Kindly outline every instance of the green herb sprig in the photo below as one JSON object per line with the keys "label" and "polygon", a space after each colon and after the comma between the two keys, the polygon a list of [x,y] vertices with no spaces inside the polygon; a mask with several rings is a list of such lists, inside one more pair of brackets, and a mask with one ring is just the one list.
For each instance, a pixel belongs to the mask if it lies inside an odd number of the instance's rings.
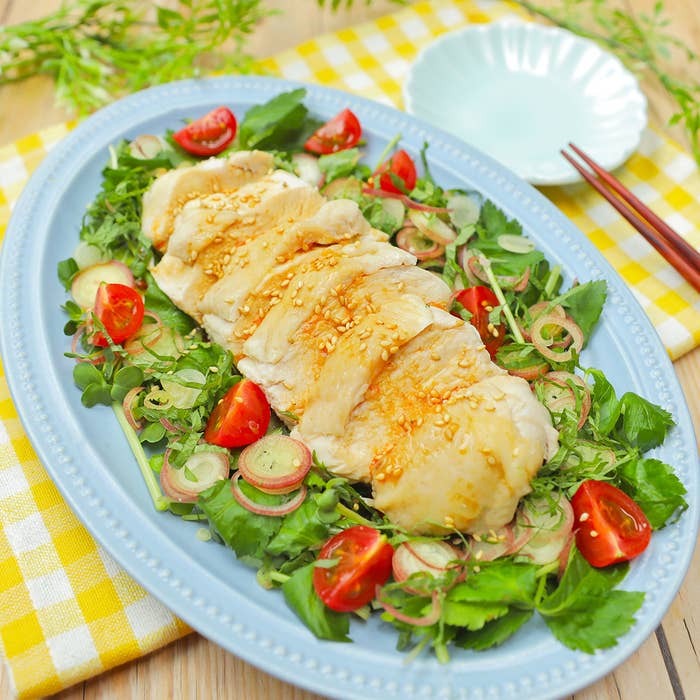
{"label": "green herb sprig", "polygon": [[216,70],[242,73],[251,71],[253,59],[242,50],[247,37],[270,11],[263,8],[261,0],[178,0],[174,9],[135,0],[74,0],[42,19],[0,28],[0,85],[16,82],[38,74],[46,74],[55,79],[58,102],[82,116],[125,94],[148,86],[207,73]]}
{"label": "green herb sprig", "polygon": [[532,14],[579,35],[592,39],[619,57],[625,65],[638,75],[643,77],[650,76],[662,86],[675,103],[677,109],[668,122],[672,125],[680,123],[686,130],[695,160],[700,164],[700,81],[672,74],[668,68],[669,58],[675,55],[682,55],[686,62],[688,75],[698,75],[700,71],[700,55],[691,50],[677,37],[668,32],[669,20],[665,13],[664,2],[657,1],[650,13],[625,11],[608,0],[561,0],[544,5],[528,0],[513,0]]}

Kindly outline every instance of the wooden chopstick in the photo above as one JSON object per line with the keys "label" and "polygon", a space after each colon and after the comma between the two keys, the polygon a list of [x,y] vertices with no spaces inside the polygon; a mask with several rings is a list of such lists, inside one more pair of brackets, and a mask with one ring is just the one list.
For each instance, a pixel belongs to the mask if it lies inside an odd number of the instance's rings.
{"label": "wooden chopstick", "polygon": [[[570,142],[569,146],[594,170],[594,174],[582,166],[565,150],[561,150],[562,154],[590,185],[596,189],[678,272],[700,293],[700,254],[677,234],[674,230],[647,207],[615,178]],[[620,195],[616,196],[603,182]]]}

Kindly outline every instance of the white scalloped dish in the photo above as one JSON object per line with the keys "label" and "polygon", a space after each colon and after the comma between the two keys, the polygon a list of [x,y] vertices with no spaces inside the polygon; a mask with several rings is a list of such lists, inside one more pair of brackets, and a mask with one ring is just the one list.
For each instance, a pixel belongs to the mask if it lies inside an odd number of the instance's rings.
{"label": "white scalloped dish", "polygon": [[578,173],[561,157],[559,150],[572,141],[608,169],[613,169],[625,161],[636,149],[647,121],[646,100],[633,76],[617,58],[603,51],[595,44],[564,30],[511,19],[491,24],[471,26],[448,34],[429,45],[416,59],[404,84],[404,100],[407,111],[453,134],[490,155],[530,183],[541,185],[564,184],[580,180]]}

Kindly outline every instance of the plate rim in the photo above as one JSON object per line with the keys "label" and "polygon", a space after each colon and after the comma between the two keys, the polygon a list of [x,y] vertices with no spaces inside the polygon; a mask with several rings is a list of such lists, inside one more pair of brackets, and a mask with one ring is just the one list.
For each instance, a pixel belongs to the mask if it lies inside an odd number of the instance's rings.
{"label": "plate rim", "polygon": [[[11,322],[19,318],[18,293],[29,282],[19,274],[21,262],[13,266],[12,252],[22,252],[22,216],[31,216],[40,197],[48,207],[51,194],[41,190],[53,176],[53,168],[84,136],[144,103],[180,93],[201,98],[211,85],[213,94],[217,88],[259,89],[271,95],[300,86],[308,89],[307,104],[313,101],[332,106],[342,103],[382,117],[389,126],[404,124],[410,133],[427,134],[455,156],[461,156],[480,173],[504,188],[504,196],[514,197],[527,211],[536,212],[553,227],[576,239],[575,252],[580,260],[589,261],[598,274],[614,281],[613,288],[619,297],[615,303],[621,312],[629,314],[630,323],[638,328],[650,356],[665,358],[658,377],[676,396],[676,417],[691,448],[695,444],[692,423],[672,366],[651,324],[631,293],[592,243],[541,194],[491,159],[453,137],[420,120],[378,103],[326,87],[272,78],[228,77],[215,79],[183,81],[149,89],[122,99],[90,117],[60,143],[41,164],[20,196],[0,252],[0,279],[5,289],[9,280],[9,294],[3,294],[0,303],[1,316],[0,351],[5,361],[8,386],[26,432],[45,467],[74,511],[95,537],[139,583],[189,624],[223,647],[267,672],[314,691],[344,697],[386,696],[390,682],[383,682],[375,689],[365,677],[360,685],[356,676],[344,679],[308,665],[301,669],[294,660],[281,667],[275,662],[292,659],[288,652],[270,659],[261,659],[254,646],[235,646],[227,635],[236,624],[221,614],[217,624],[203,624],[201,614],[207,611],[185,595],[182,587],[163,585],[163,566],[156,556],[153,563],[138,558],[138,544],[127,536],[114,540],[90,512],[86,498],[81,496],[79,480],[85,478],[65,453],[58,452],[28,364],[29,356],[20,341],[38,333],[36,328],[12,327]],[[572,678],[554,679],[536,687],[537,697],[554,697],[577,690],[605,675],[635,651],[657,624],[670,605],[689,565],[693,551],[682,549],[680,561],[674,560],[675,582],[661,592],[664,604],[654,606],[651,616],[642,617],[623,639],[636,640],[634,644],[622,643],[614,650],[580,660],[583,671]],[[682,519],[686,539],[695,540],[698,526],[697,498],[699,489],[696,478],[694,492],[689,494],[691,506]],[[504,681],[500,689],[509,696],[510,690]],[[686,454],[687,470],[690,474],[691,458]],[[329,650],[324,644],[315,644],[317,648]]]}
{"label": "plate rim", "polygon": [[[640,126],[634,137],[615,160],[602,164],[607,170],[613,170],[623,164],[636,150],[648,125],[648,101],[639,84],[638,80],[617,56],[604,49],[592,40],[578,35],[562,27],[544,25],[534,21],[527,21],[514,14],[509,14],[491,22],[470,24],[440,35],[420,50],[409,67],[401,88],[402,99],[407,112],[416,118],[424,119],[415,112],[417,100],[412,91],[416,78],[415,71],[420,64],[442,49],[444,45],[459,40],[463,35],[477,34],[482,35],[502,32],[512,27],[519,27],[525,29],[532,34],[537,33],[543,36],[568,38],[581,45],[595,50],[599,55],[604,56],[629,78],[634,92],[641,101],[640,112],[642,119]],[[525,181],[537,186],[555,186],[582,182],[583,178],[575,169],[562,162],[560,173],[550,176],[539,176],[527,170],[520,172],[513,170]]]}

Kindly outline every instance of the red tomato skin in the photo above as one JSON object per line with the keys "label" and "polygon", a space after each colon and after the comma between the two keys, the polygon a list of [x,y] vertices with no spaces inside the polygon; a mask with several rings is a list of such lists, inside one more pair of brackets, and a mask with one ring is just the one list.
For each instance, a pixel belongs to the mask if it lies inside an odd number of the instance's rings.
{"label": "red tomato skin", "polygon": [[236,136],[237,124],[234,114],[226,107],[218,107],[202,117],[192,122],[177,132],[173,134],[173,139],[184,149],[192,154],[200,156],[210,156],[218,154],[226,148]]}
{"label": "red tomato skin", "polygon": [[375,597],[376,587],[384,584],[391,574],[394,549],[383,534],[372,527],[357,525],[344,530],[330,538],[321,549],[318,559],[339,559],[338,565],[331,568],[316,567],[313,576],[313,582],[316,592],[327,607],[338,612],[349,612],[357,609],[368,603]]}
{"label": "red tomato skin", "polygon": [[266,432],[269,425],[271,414],[269,404],[262,390],[258,385],[247,379],[243,379],[231,388],[216,406],[210,415],[203,437],[206,442],[226,448],[241,447],[252,443],[261,438]]}
{"label": "red tomato skin", "polygon": [[304,146],[306,150],[319,155],[324,155],[351,148],[359,142],[362,134],[362,129],[359,121],[353,112],[346,108],[316,131],[306,142]]}
{"label": "red tomato skin", "polygon": [[652,528],[641,508],[626,494],[608,482],[588,480],[581,484],[571,500],[575,518],[574,527],[577,547],[588,562],[593,566],[599,568],[634,558],[645,550],[650,541]]}
{"label": "red tomato skin", "polygon": [[[101,284],[97,291],[93,313],[102,324],[114,343],[121,344],[137,332],[142,324],[145,311],[143,300],[139,293],[131,287],[116,283]],[[98,347],[107,347],[109,344],[102,332],[98,331],[92,336],[92,343]]]}
{"label": "red tomato skin", "polygon": [[391,192],[399,194],[404,194],[393,182],[390,173],[392,173],[397,176],[404,182],[405,190],[409,192],[415,187],[417,179],[417,172],[415,164],[412,158],[405,150],[401,149],[396,152],[389,161],[381,164],[374,177],[376,183],[376,176],[379,175],[379,188],[387,192]]}
{"label": "red tomato skin", "polygon": [[[486,309],[487,305],[494,308],[499,306],[499,301],[491,289],[480,285],[460,290],[453,295],[453,300],[459,303],[472,314],[470,323],[478,330],[484,344],[492,359],[494,358],[497,350],[503,344],[505,337],[505,327],[502,323],[494,327],[496,334],[488,328],[489,322],[489,313]],[[460,317],[458,313],[453,312],[453,315]]]}

